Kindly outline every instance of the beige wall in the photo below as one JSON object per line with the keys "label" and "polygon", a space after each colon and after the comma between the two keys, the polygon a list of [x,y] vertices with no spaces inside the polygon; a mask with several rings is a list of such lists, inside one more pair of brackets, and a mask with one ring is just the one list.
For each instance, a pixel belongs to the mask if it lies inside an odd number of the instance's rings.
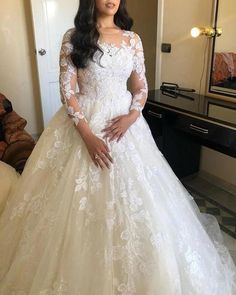
{"label": "beige wall", "polygon": [[155,74],[156,52],[156,46],[157,24],[157,0],[140,1],[134,0],[127,0],[127,8],[129,13],[134,21],[134,26],[130,29],[138,33],[142,39],[144,47],[145,62],[146,68],[146,75],[147,77],[149,90],[154,89],[155,87]]}
{"label": "beige wall", "polygon": [[234,185],[236,185],[236,159],[205,147],[202,149],[201,158],[201,170],[207,171],[207,172],[224,180]]}
{"label": "beige wall", "polygon": [[[162,60],[161,81],[175,82],[184,87],[194,88],[199,91],[200,80],[202,71],[204,64],[204,51],[208,41],[206,37],[192,38],[190,36],[190,31],[193,26],[209,26],[211,23],[213,0],[194,0],[190,1],[186,0],[180,0],[176,1],[170,0],[165,0],[164,5],[163,42],[168,43],[172,43],[172,51],[170,54],[166,53],[162,53]],[[226,156],[220,153],[202,146],[200,169],[212,174],[224,180],[236,185],[236,159],[231,157]],[[205,86],[207,71],[208,61],[206,58],[205,67],[205,71],[203,77],[203,81],[201,89],[201,93],[205,94]]]}
{"label": "beige wall", "polygon": [[[200,25],[202,26],[210,24],[211,14],[212,0],[193,0],[195,1],[181,0],[176,1],[170,0],[164,0],[164,7],[163,38],[162,43],[171,43],[172,47],[172,53],[162,53],[161,76],[161,82],[174,82],[179,84],[179,86],[187,87],[196,89],[197,93],[199,90],[200,80],[204,63],[204,49],[208,42],[207,38],[199,38],[195,39],[191,37],[190,32],[191,28]],[[205,71],[201,91],[202,94],[205,90],[205,83],[206,69]]]}
{"label": "beige wall", "polygon": [[0,50],[1,54],[0,81],[0,92],[4,94],[11,100],[14,109],[18,114],[26,119],[28,123],[25,129],[32,134],[38,134],[42,129],[42,121],[40,105],[39,91],[37,77],[36,67],[33,53],[34,51],[33,35],[31,22],[29,1],[17,0],[1,0],[0,19]]}

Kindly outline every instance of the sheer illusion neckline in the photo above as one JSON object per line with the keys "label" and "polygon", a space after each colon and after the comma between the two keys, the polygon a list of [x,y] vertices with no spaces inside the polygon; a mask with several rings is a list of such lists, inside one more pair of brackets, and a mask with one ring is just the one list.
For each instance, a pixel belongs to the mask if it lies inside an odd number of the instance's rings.
{"label": "sheer illusion neckline", "polygon": [[118,48],[116,49],[122,48],[125,44],[126,46],[126,43],[124,39],[123,40],[124,33],[125,35],[125,30],[122,29],[120,33],[121,34],[122,42],[121,40],[120,44],[115,44],[117,43],[111,42],[103,41],[99,38],[97,41],[98,44],[104,47],[109,47]]}

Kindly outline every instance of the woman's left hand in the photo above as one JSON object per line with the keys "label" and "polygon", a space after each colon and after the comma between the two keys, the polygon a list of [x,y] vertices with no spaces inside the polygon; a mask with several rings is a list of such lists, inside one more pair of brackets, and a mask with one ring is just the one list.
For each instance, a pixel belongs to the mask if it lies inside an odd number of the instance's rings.
{"label": "woman's left hand", "polygon": [[107,138],[106,137],[110,138],[109,141],[111,141],[117,139],[117,142],[121,139],[127,130],[134,122],[134,117],[129,114],[124,114],[126,115],[121,115],[114,118],[110,120],[111,124],[109,127],[103,129],[102,132],[106,132],[103,138]]}

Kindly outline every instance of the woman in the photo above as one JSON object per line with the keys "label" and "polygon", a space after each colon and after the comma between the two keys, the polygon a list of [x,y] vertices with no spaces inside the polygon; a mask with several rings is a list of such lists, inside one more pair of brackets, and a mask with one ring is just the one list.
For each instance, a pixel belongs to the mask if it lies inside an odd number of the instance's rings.
{"label": "woman", "polygon": [[[200,212],[192,197],[178,179],[157,147],[142,113],[147,97],[148,88],[145,73],[144,53],[141,39],[137,33],[131,31],[132,20],[128,15],[124,0],[82,0],[75,21],[75,27],[66,32],[63,38],[60,56],[60,86],[63,105],[54,116],[40,138],[30,157],[18,182],[12,191],[0,220],[0,294],[43,295],[55,294],[82,295],[191,295],[236,295],[236,268],[225,245],[215,217]],[[132,91],[127,90],[128,77],[131,81]]]}

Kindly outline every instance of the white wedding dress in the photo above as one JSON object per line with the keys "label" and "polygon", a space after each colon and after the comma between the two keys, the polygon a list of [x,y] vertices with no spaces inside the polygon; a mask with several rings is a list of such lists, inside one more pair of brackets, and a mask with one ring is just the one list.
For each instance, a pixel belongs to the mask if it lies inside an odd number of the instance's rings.
{"label": "white wedding dress", "polygon": [[[119,115],[128,113],[131,108],[142,111],[147,93],[143,48],[140,36],[132,31],[122,30],[123,39],[121,44],[97,41],[104,53],[99,63],[100,52],[96,51],[94,61],[90,60],[88,67],[77,71],[68,57],[72,47],[69,39],[72,29],[64,35],[60,57],[61,74],[60,81],[63,104],[46,127],[27,162],[24,170],[12,190],[0,219],[0,295],[236,295],[236,267],[225,245],[217,220],[214,216],[200,212],[193,198],[181,183],[156,145],[142,113],[126,132],[120,141],[109,141],[104,139],[111,151],[111,155],[114,161],[110,169],[102,169],[95,166],[75,125],[83,118],[87,121],[92,131],[101,138],[105,133],[100,131],[107,125],[107,121]],[[127,81],[131,74],[136,91],[133,95],[127,89]],[[78,81],[77,93],[74,89],[75,76]]]}

